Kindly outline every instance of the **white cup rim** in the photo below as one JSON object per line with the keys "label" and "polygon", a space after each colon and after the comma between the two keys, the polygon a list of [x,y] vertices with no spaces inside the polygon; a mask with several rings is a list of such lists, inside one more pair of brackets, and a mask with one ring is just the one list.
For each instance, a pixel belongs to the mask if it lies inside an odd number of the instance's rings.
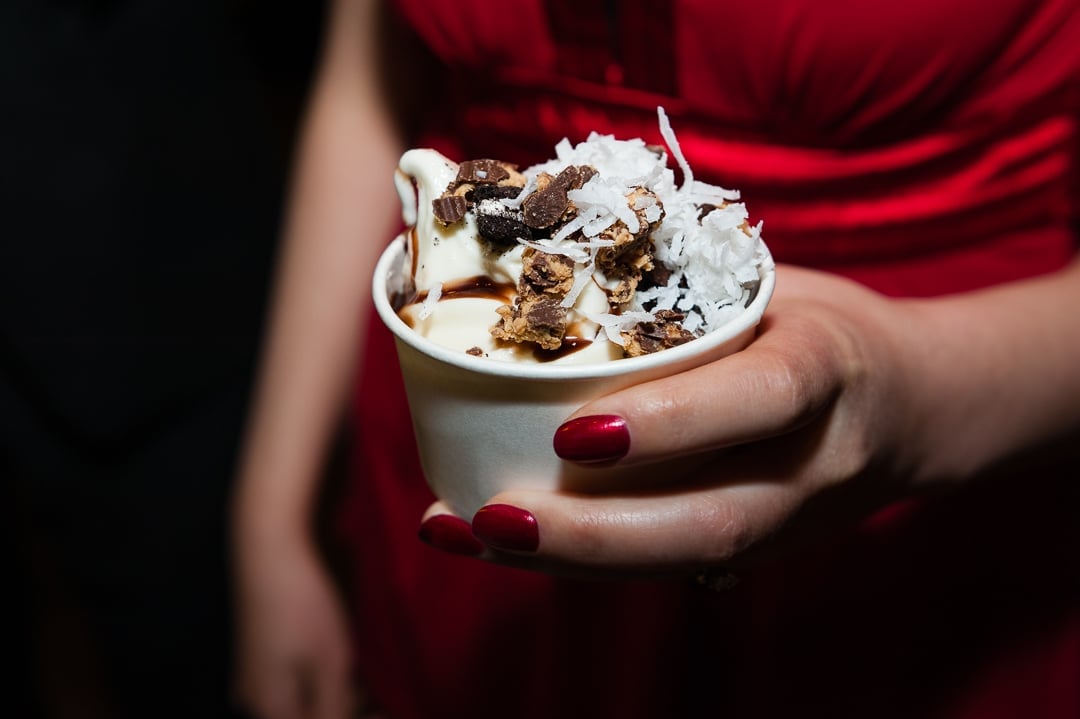
{"label": "white cup rim", "polygon": [[384,251],[377,262],[372,285],[374,303],[381,319],[396,337],[419,352],[443,363],[468,371],[484,375],[540,381],[565,381],[588,380],[634,373],[672,364],[710,351],[758,324],[771,298],[775,285],[775,268],[770,264],[762,269],[759,290],[744,311],[727,323],[688,343],[647,355],[604,362],[576,364],[546,363],[520,363],[472,355],[445,347],[425,338],[407,325],[392,307],[387,289],[388,281],[394,271],[401,266],[405,251],[405,243],[400,235]]}

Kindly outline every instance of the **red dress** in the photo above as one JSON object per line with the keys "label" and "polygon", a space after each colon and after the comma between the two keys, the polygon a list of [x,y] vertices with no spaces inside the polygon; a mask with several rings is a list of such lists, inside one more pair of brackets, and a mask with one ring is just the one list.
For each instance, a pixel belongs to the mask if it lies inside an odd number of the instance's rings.
{"label": "red dress", "polygon": [[[528,163],[545,158],[564,135],[577,142],[591,129],[660,142],[654,108],[665,106],[697,178],[740,189],[777,260],[833,270],[891,295],[935,295],[993,284],[1058,269],[1076,253],[1077,166],[1080,159],[1080,7],[1071,0],[947,0],[861,3],[848,0],[758,0],[752,3],[555,0],[426,2],[399,0],[401,14],[445,65],[447,97],[424,122],[422,141],[459,158],[488,155]],[[689,582],[597,583],[561,580],[441,554],[416,540],[419,516],[432,498],[422,481],[390,338],[375,321],[357,394],[356,473],[338,527],[355,554],[356,647],[370,692],[390,717],[790,717],[1080,717],[1080,496],[1077,467],[1027,468],[1008,481],[981,482],[953,495],[894,508],[828,541],[765,567],[727,594],[703,592]]]}

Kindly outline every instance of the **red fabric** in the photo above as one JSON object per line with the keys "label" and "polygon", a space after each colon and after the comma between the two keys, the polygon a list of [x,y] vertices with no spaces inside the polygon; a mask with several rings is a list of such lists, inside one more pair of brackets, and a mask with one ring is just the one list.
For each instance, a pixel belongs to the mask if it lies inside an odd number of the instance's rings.
{"label": "red fabric", "polygon": [[[590,129],[660,142],[654,108],[665,106],[697,178],[740,189],[777,259],[838,271],[891,295],[938,295],[1053,271],[1074,256],[1080,96],[1080,11],[1073,0],[974,0],[861,3],[850,0],[775,0],[718,4],[704,0],[599,2],[459,0],[453,4],[400,0],[398,8],[446,66],[449,94],[425,121],[423,141],[458,157],[493,156],[527,163],[546,158],[559,138],[583,139]],[[420,474],[391,340],[375,320],[357,393],[357,476],[340,516],[342,538],[356,551],[356,638],[362,673],[390,717],[473,716],[671,716],[1080,717],[1080,497],[1075,468],[1031,467],[1012,481],[982,482],[957,495],[891,509],[869,523],[767,567],[724,596],[698,591],[685,582],[595,583],[560,580],[443,555],[415,539],[416,522],[431,498]]]}

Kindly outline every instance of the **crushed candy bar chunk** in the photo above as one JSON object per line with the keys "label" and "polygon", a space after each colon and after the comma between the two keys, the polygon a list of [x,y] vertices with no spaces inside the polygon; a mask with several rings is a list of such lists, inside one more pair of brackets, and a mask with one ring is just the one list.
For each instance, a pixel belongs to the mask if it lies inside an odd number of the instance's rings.
{"label": "crushed candy bar chunk", "polygon": [[516,342],[534,342],[544,349],[559,349],[566,332],[568,310],[559,303],[570,289],[574,280],[574,262],[565,256],[540,252],[529,247],[522,255],[523,271],[518,283],[518,295],[513,305],[504,305],[496,310],[502,320],[490,330],[497,339]]}
{"label": "crushed candy bar chunk", "polygon": [[[435,218],[444,226],[452,225],[462,220],[468,211],[476,209],[476,204],[481,201],[515,198],[527,181],[513,164],[487,159],[468,160],[460,164],[455,180],[448,185],[440,196],[432,201],[432,207]],[[520,211],[512,212],[502,202],[496,205],[489,205],[485,214],[500,218],[486,223],[489,231],[485,236],[489,241],[505,244],[530,235],[521,222]],[[513,219],[518,226],[506,224],[505,219]]]}
{"label": "crushed candy bar chunk", "polygon": [[570,165],[553,178],[549,174],[543,173],[537,177],[538,189],[527,197],[522,204],[524,222],[532,229],[548,229],[563,219],[571,204],[567,194],[569,190],[578,189],[596,174],[596,170],[588,166],[576,166]]}
{"label": "crushed candy bar chunk", "polygon": [[522,274],[519,286],[519,291],[526,294],[537,294],[544,293],[556,296],[560,299],[570,290],[574,280],[574,262],[567,257],[560,255],[545,253],[530,248],[522,254]]}
{"label": "crushed candy bar chunk", "polygon": [[566,330],[567,308],[561,306],[557,300],[545,295],[519,296],[513,306],[503,305],[496,310],[503,320],[491,329],[492,335],[499,339],[521,343],[532,342],[544,349],[552,350],[560,348]]}
{"label": "crushed candy bar chunk", "polygon": [[[652,232],[658,227],[664,216],[662,204],[654,193],[644,188],[635,188],[627,197],[629,205],[634,211],[638,221],[638,231],[633,233],[622,219],[602,232],[599,237],[613,242],[611,246],[602,248],[598,251],[595,261],[596,268],[602,272],[608,283],[607,291],[610,305],[614,311],[624,307],[632,301],[644,273],[652,271],[656,265],[654,261],[654,245],[651,239]],[[655,220],[649,221],[649,208],[655,208]]]}
{"label": "crushed candy bar chunk", "polygon": [[495,160],[485,159],[463,161],[460,165],[456,180],[457,183],[478,183],[495,184],[510,177],[509,169],[506,164]]}
{"label": "crushed candy bar chunk", "polygon": [[681,322],[686,318],[683,313],[671,310],[660,310],[655,313],[655,321],[638,323],[630,330],[622,333],[626,356],[633,357],[648,354],[684,344],[694,339],[696,335],[683,328]]}
{"label": "crushed candy bar chunk", "polygon": [[433,212],[436,219],[445,226],[453,224],[463,219],[467,210],[467,202],[464,196],[450,194],[432,200],[432,204]]}

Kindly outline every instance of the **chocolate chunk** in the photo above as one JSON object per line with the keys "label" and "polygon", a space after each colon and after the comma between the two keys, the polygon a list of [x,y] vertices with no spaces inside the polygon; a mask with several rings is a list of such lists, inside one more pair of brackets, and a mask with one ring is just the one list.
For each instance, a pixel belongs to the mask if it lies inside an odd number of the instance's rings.
{"label": "chocolate chunk", "polygon": [[433,211],[435,218],[444,225],[451,225],[461,220],[465,215],[467,207],[467,203],[466,198],[458,195],[445,195],[432,201]]}
{"label": "chocolate chunk", "polygon": [[643,322],[636,325],[630,330],[622,333],[625,342],[625,353],[632,357],[655,352],[683,344],[694,339],[695,335],[683,327],[681,323],[685,318],[685,314],[671,310],[660,310],[655,313],[655,320],[651,322]]}
{"label": "chocolate chunk", "polygon": [[674,310],[658,310],[653,314],[657,322],[662,323],[681,323],[685,318],[685,313]]}
{"label": "chocolate chunk", "polygon": [[527,342],[534,343],[543,349],[552,350],[560,348],[565,334],[565,327],[568,310],[560,305],[557,299],[545,296],[538,296],[526,298],[519,296],[514,305],[505,305],[496,309],[502,320],[490,329],[491,334],[499,339],[520,343]]}
{"label": "chocolate chunk", "polygon": [[656,339],[650,335],[638,332],[631,333],[625,346],[626,354],[631,357],[654,353],[663,349],[661,343]]}
{"label": "chocolate chunk", "polygon": [[566,256],[538,251],[528,247],[522,254],[522,274],[518,283],[519,293],[512,306],[506,305],[496,309],[502,320],[490,330],[492,335],[499,339],[522,343],[533,343],[545,350],[553,350],[561,347],[566,331],[568,309],[560,304],[574,282],[574,262]]}
{"label": "chocolate chunk", "polygon": [[661,263],[654,263],[653,269],[643,273],[642,281],[639,286],[640,289],[647,289],[653,287],[665,287],[669,284],[672,273],[670,269]]}
{"label": "chocolate chunk", "polygon": [[548,190],[534,193],[527,198],[523,204],[523,215],[525,224],[534,229],[545,229],[554,225],[564,214],[569,204],[566,191],[552,185]]}
{"label": "chocolate chunk", "polygon": [[483,349],[478,346],[474,346],[466,350],[466,354],[479,357],[484,355]]}
{"label": "chocolate chunk", "polygon": [[510,177],[509,171],[499,161],[486,159],[464,161],[460,164],[456,182],[461,183],[495,184]]}
{"label": "chocolate chunk", "polygon": [[525,225],[535,229],[547,229],[557,223],[566,212],[570,204],[567,194],[569,190],[579,188],[597,172],[589,166],[568,166],[549,182],[524,200],[522,206]]}
{"label": "chocolate chunk", "polygon": [[530,303],[525,316],[531,330],[535,333],[550,333],[554,331],[561,334],[564,330],[563,326],[567,313],[567,308],[562,307],[557,301],[547,298],[538,298],[534,303]]}

